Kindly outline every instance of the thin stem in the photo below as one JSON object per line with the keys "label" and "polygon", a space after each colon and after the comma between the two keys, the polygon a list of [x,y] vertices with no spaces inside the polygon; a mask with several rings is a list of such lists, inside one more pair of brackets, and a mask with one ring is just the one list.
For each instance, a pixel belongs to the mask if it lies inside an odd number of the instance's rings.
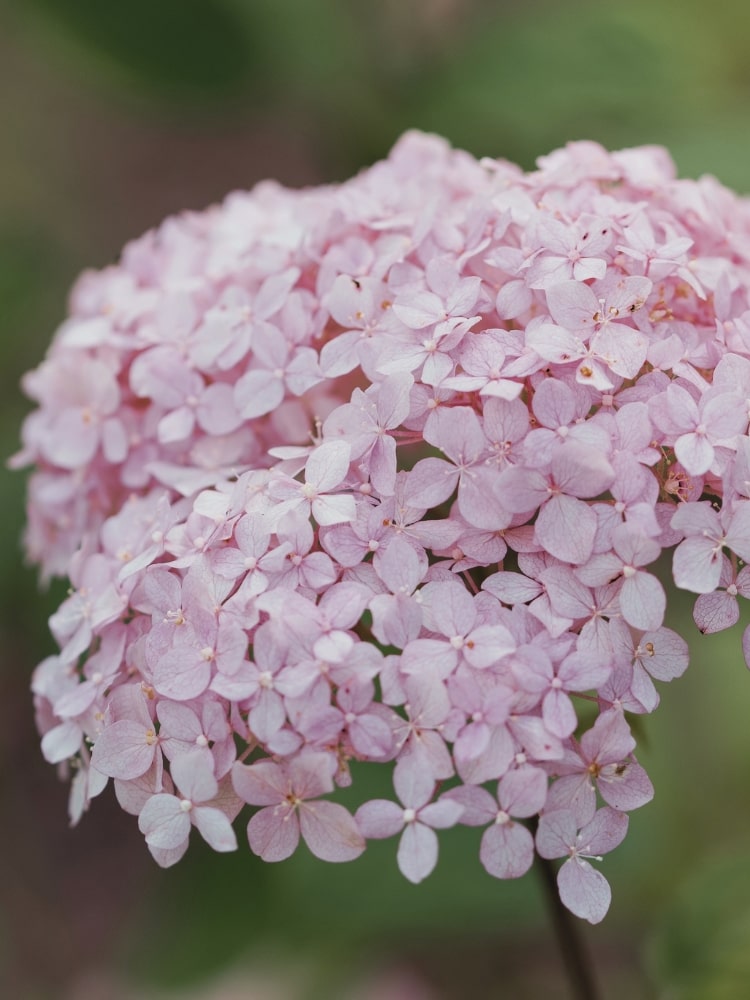
{"label": "thin stem", "polygon": [[594,978],[592,965],[584,945],[576,919],[561,902],[557,886],[555,869],[549,860],[541,858],[537,855],[535,859],[536,866],[542,880],[556,937],[571,986],[572,996],[577,1000],[599,1000],[599,995]]}

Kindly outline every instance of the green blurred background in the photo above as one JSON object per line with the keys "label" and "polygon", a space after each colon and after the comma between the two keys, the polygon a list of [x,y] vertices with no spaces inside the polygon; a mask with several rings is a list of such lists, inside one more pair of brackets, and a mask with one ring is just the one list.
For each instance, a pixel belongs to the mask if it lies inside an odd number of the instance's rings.
{"label": "green blurred background", "polygon": [[[201,207],[270,175],[292,186],[341,179],[386,153],[400,132],[411,126],[436,131],[479,155],[504,156],[530,168],[536,157],[571,139],[593,138],[612,148],[654,142],[669,146],[684,177],[709,172],[741,191],[750,192],[750,9],[744,0],[630,0],[629,4],[504,0],[0,0],[0,431],[4,457],[16,450],[19,423],[28,408],[17,387],[21,373],[38,363],[65,308],[65,293],[80,270],[115,260],[123,243],[176,210]],[[534,872],[518,883],[498,883],[477,862],[478,831],[449,831],[436,873],[418,888],[405,883],[395,868],[395,842],[376,843],[354,864],[329,867],[302,854],[280,866],[262,865],[244,849],[232,856],[214,856],[195,839],[186,861],[164,873],[152,863],[134,823],[105,794],[75,831],[66,826],[66,789],[40,757],[27,688],[31,668],[53,648],[44,622],[65,591],[62,584],[39,596],[34,572],[22,566],[23,477],[2,470],[0,742],[0,994],[10,997],[97,1000],[163,997],[269,1000],[452,1000],[460,997],[565,998],[569,993]],[[692,669],[664,692],[664,706],[639,725],[641,756],[658,790],[653,803],[632,816],[628,840],[604,865],[615,896],[605,924],[583,930],[605,998],[669,997],[673,1000],[731,1000],[750,995],[750,685],[736,634],[695,641]],[[670,624],[694,636],[688,603],[674,608]],[[384,795],[383,778],[377,769],[355,777]]]}

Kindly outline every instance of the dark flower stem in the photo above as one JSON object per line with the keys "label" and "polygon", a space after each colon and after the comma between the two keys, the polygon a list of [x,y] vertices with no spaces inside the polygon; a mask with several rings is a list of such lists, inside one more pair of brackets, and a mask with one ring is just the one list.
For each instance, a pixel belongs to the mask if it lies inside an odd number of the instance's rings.
{"label": "dark flower stem", "polygon": [[571,997],[575,1000],[599,1000],[599,995],[594,978],[592,966],[584,944],[576,918],[570,912],[561,902],[557,886],[555,869],[549,860],[541,858],[537,855],[534,860],[543,884],[549,910],[555,933],[571,987]]}

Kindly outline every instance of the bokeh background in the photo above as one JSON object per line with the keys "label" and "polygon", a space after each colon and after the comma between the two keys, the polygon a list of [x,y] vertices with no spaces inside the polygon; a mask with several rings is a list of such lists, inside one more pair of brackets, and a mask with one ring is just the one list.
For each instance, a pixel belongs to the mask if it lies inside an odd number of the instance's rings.
{"label": "bokeh background", "polygon": [[[531,168],[536,157],[571,139],[592,138],[612,148],[653,142],[669,146],[684,177],[710,172],[732,187],[750,193],[750,9],[745,0],[598,0],[111,0],[0,0],[0,452],[13,454],[26,405],[17,386],[21,373],[37,364],[64,313],[66,292],[80,270],[115,260],[123,244],[173,211],[204,206],[270,175],[292,186],[338,180],[385,154],[405,127],[434,130],[478,155],[504,156]],[[395,867],[395,842],[376,843],[353,865],[326,865],[300,853],[280,866],[265,866],[247,852],[214,856],[195,838],[186,861],[164,873],[152,863],[134,823],[105,793],[75,831],[66,826],[66,790],[39,753],[27,684],[34,665],[53,648],[44,623],[66,590],[63,582],[40,595],[34,572],[22,564],[23,476],[0,471],[0,656],[0,995],[28,1000],[125,1000],[174,997],[208,1000],[453,1000],[460,997],[559,998],[570,996],[537,879],[498,883],[483,872],[477,858],[478,830],[448,831],[437,871],[418,888],[407,884]],[[666,689],[660,711],[639,724],[640,756],[658,788],[654,802],[632,816],[630,836],[605,865],[615,899],[604,925],[583,930],[604,997],[730,1000],[748,995],[750,976],[750,682],[735,635],[695,640],[689,674]],[[688,603],[674,606],[669,624],[695,637]]]}

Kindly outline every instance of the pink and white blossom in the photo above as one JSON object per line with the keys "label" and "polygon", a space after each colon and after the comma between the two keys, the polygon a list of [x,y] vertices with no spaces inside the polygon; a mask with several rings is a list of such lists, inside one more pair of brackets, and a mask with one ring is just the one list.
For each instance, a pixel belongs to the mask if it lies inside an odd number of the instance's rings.
{"label": "pink and white blossom", "polygon": [[[675,586],[696,594],[694,621],[704,633],[736,626],[750,583],[750,204],[713,183],[678,180],[666,152],[653,147],[609,153],[593,142],[576,142],[543,158],[528,175],[504,161],[476,160],[435,137],[412,132],[400,139],[386,160],[343,184],[297,191],[266,184],[202,212],[179,215],[127,245],[118,264],[82,276],[46,359],[23,382],[34,404],[12,466],[31,465],[25,546],[45,577],[67,576],[72,590],[49,621],[60,651],[38,666],[32,684],[44,757],[75,776],[68,809],[75,823],[110,781],[161,866],[180,860],[193,825],[218,852],[236,848],[233,820],[244,809],[250,849],[267,861],[286,859],[303,839],[316,857],[339,862],[359,857],[368,839],[401,834],[397,864],[412,882],[426,878],[438,860],[438,830],[460,823],[485,827],[478,854],[495,878],[520,878],[538,855],[564,859],[557,878],[562,900],[575,914],[596,923],[609,908],[610,887],[591,863],[625,836],[628,814],[653,796],[627,716],[655,710],[661,685],[682,675],[688,660],[684,638],[664,625],[668,594],[652,568],[668,554]],[[354,816],[336,800],[337,788],[358,784],[359,761],[392,769],[398,802],[364,801]],[[750,629],[741,642],[750,663]]]}

